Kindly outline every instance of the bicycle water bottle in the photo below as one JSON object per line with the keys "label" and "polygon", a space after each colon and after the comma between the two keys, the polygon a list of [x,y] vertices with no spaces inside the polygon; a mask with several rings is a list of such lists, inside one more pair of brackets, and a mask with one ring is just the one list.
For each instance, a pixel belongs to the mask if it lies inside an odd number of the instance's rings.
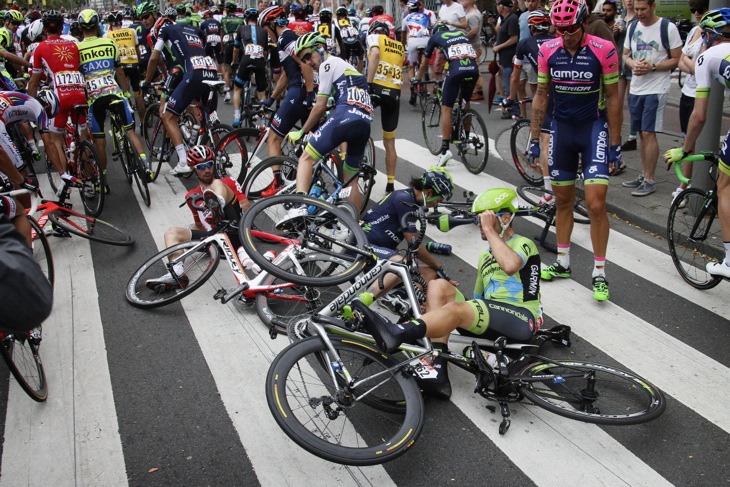
{"label": "bicycle water bottle", "polygon": [[273,262],[273,261],[276,257],[276,252],[272,250],[267,250],[263,255],[269,262]]}
{"label": "bicycle water bottle", "polygon": [[[485,360],[490,367],[495,371],[499,369],[499,366],[496,354],[482,350],[482,355]],[[467,346],[462,353],[465,357],[470,358],[474,358],[474,352],[471,346]]]}
{"label": "bicycle water bottle", "polygon": [[242,246],[237,249],[237,253],[239,260],[245,269],[252,272],[254,275],[258,275],[261,271],[260,267],[250,258],[244,248]]}
{"label": "bicycle water bottle", "polygon": [[309,195],[310,196],[314,198],[319,198],[322,192],[322,188],[318,185],[314,184],[310,190]]}
{"label": "bicycle water bottle", "polygon": [[434,253],[445,255],[450,255],[452,252],[452,246],[447,244],[431,241],[426,244],[426,247],[429,252]]}

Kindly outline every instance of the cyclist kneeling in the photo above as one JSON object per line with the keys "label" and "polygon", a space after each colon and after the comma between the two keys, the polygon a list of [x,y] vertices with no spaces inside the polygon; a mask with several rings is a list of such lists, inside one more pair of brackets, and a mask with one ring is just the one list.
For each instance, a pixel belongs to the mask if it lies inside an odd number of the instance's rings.
{"label": "cyclist kneeling", "polygon": [[[203,239],[218,232],[220,228],[221,221],[228,220],[239,221],[243,211],[247,210],[250,204],[235,180],[228,176],[216,180],[213,167],[215,155],[210,147],[201,145],[191,147],[187,153],[187,163],[199,178],[200,185],[190,190],[186,195],[186,201],[190,210],[193,214],[194,224],[192,228],[182,227],[171,227],[164,233],[164,240],[167,248],[184,242]],[[147,280],[145,284],[149,288],[156,289],[162,286],[168,289],[176,287],[181,283],[187,282],[184,273],[184,263],[180,262],[173,267],[177,278],[168,273],[158,278]],[[227,234],[233,245],[238,248],[240,244],[237,225],[230,227]],[[196,196],[203,196],[205,203],[206,209],[202,211],[194,208],[191,200]],[[170,261],[181,254],[177,253],[169,255]]]}
{"label": "cyclist kneeling", "polygon": [[[489,247],[479,256],[477,277],[472,300],[466,300],[460,291],[443,279],[430,282],[427,297],[427,312],[420,318],[396,325],[358,301],[353,302],[352,309],[364,315],[364,323],[382,350],[392,352],[402,343],[420,339],[426,336],[433,339],[435,349],[446,350],[449,334],[456,329],[462,335],[482,337],[491,330],[490,339],[495,333],[519,341],[529,341],[540,328],[543,322],[539,291],[540,257],[536,246],[532,240],[514,233],[511,223],[517,208],[517,194],[511,189],[497,188],[483,192],[475,201],[472,208],[479,218],[482,239],[487,241]],[[444,398],[450,397],[451,391],[445,360],[439,356],[432,361],[438,377],[421,381],[422,389]]]}

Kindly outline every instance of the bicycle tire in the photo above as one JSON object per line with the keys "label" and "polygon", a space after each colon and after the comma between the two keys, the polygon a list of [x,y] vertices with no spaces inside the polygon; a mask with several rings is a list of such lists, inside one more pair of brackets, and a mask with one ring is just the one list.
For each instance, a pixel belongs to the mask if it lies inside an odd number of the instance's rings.
{"label": "bicycle tire", "polygon": [[41,326],[29,332],[22,334],[7,334],[0,342],[0,353],[20,386],[32,399],[38,402],[45,402],[48,396],[48,386],[42,362],[39,353]]}
{"label": "bicycle tire", "polygon": [[[666,407],[666,400],[662,392],[648,381],[630,372],[604,365],[584,362],[564,361],[550,361],[541,357],[541,361],[529,363],[519,374],[520,390],[524,396],[536,405],[561,416],[589,423],[608,425],[630,425],[644,423],[655,419],[663,413]],[[585,374],[592,374],[595,380],[595,384],[589,384],[590,379],[584,378]],[[595,393],[597,397],[591,397]]]}
{"label": "bicycle tire", "polygon": [[[357,222],[346,211],[319,199],[297,194],[292,195],[277,195],[261,199],[252,204],[245,214],[239,227],[239,235],[243,246],[252,260],[269,273],[287,281],[302,285],[321,286],[328,286],[340,284],[357,276],[372,258],[353,252],[352,248],[363,249],[367,248],[367,238]],[[323,253],[339,259],[339,267],[330,271],[327,275],[304,275],[292,272],[269,261],[264,255],[265,251],[272,250],[280,253],[287,244],[278,243],[255,237],[255,230],[288,238],[296,239],[300,246],[297,252],[289,254],[289,258],[301,258],[310,253]],[[308,208],[308,213],[291,220],[285,221],[289,207],[304,205]]]}
{"label": "bicycle tire", "polygon": [[[486,125],[483,119],[475,110],[469,109],[461,110],[461,115],[460,132],[455,140],[456,145],[464,165],[469,172],[473,174],[478,174],[482,172],[487,164],[489,156],[489,139]],[[481,134],[477,133],[481,130]]]}
{"label": "bicycle tire", "polygon": [[59,208],[49,214],[49,220],[55,225],[72,234],[98,242],[118,246],[129,246],[134,244],[134,238],[122,230],[107,222],[63,208]]}
{"label": "bicycle tire", "polygon": [[86,212],[89,216],[96,217],[100,216],[103,210],[105,197],[101,182],[101,170],[98,164],[98,157],[95,149],[93,145],[90,141],[81,141],[78,146],[76,165],[76,171],[77,175],[83,182],[83,186],[80,190],[81,200]]}
{"label": "bicycle tire", "polygon": [[177,289],[165,286],[154,288],[146,287],[146,280],[159,277],[168,272],[168,256],[179,251],[185,252],[200,245],[200,241],[190,241],[168,247],[149,259],[138,268],[127,283],[126,290],[126,297],[129,303],[136,307],[146,309],[161,307],[178,301],[195,291],[207,281],[215,271],[220,261],[219,256],[220,252],[217,244],[211,243],[201,248],[201,252],[192,255],[186,259],[184,275],[189,279],[186,285]]}
{"label": "bicycle tire", "polygon": [[60,175],[57,171],[55,167],[48,156],[48,152],[44,150],[44,156],[46,167],[46,175],[53,193],[57,194],[59,190],[63,187],[63,182]]}
{"label": "bicycle tire", "polygon": [[[281,320],[286,323],[296,316],[313,314],[334,300],[342,291],[339,286],[319,287],[291,285],[285,280],[269,274],[262,282],[262,286],[283,286],[273,291],[257,293],[254,301],[257,314],[265,325],[269,326],[274,318]],[[323,254],[311,254],[300,261],[301,266],[316,266],[325,271],[329,271],[329,265],[338,265],[337,260]],[[286,334],[286,327],[275,326],[276,331],[282,334]],[[287,261],[283,266],[294,266],[293,262]]]}
{"label": "bicycle tire", "polygon": [[479,64],[482,64],[486,62],[488,57],[488,45],[486,40],[482,40],[481,43],[481,51],[479,59]]}
{"label": "bicycle tire", "polygon": [[442,140],[441,125],[441,109],[440,104],[436,97],[430,97],[425,103],[422,115],[422,131],[426,146],[433,155],[437,155],[440,153]]}
{"label": "bicycle tire", "polygon": [[519,173],[526,182],[533,186],[542,186],[544,182],[541,165],[539,160],[530,165],[528,156],[531,134],[530,135],[531,126],[531,121],[528,119],[519,119],[512,127],[510,137],[510,146],[513,161]]}
{"label": "bicycle tire", "polygon": [[364,156],[360,166],[367,166],[364,170],[364,174],[361,174],[359,179],[358,184],[362,198],[362,202],[360,210],[360,214],[363,215],[367,210],[370,198],[375,181],[375,176],[377,172],[376,168],[375,149],[374,143],[372,137],[369,137]]}
{"label": "bicycle tire", "polygon": [[[381,394],[388,400],[396,399],[403,407],[399,413],[387,413],[360,401],[342,408],[336,403],[365,392],[369,384],[343,399],[335,395],[328,369],[323,368],[329,362],[328,351],[320,337],[315,336],[291,344],[274,359],[266,377],[266,392],[267,404],[279,427],[298,445],[312,454],[329,461],[346,465],[364,466],[381,464],[393,460],[406,452],[417,440],[423,428],[424,418],[423,400],[418,387],[412,376],[399,370],[378,377],[377,382],[385,383],[377,389],[368,389],[373,394]],[[394,360],[371,346],[357,341],[329,338],[355,381],[397,365]],[[330,420],[326,412],[337,415]]]}
{"label": "bicycle tire", "polygon": [[[153,173],[151,179],[153,183],[159,175],[163,161],[166,160],[169,162],[172,150],[172,145],[167,136],[167,133],[159,115],[159,109],[160,105],[158,101],[148,107],[143,122],[143,135],[149,151],[149,155],[150,167]],[[152,161],[157,160],[156,166]]]}
{"label": "bicycle tire", "polygon": [[123,132],[121,138],[121,147],[119,147],[119,157],[122,165],[129,174],[129,178],[133,179],[136,187],[144,203],[147,207],[151,207],[151,198],[147,180],[147,175],[140,161],[137,152],[132,143],[127,133]]}
{"label": "bicycle tire", "polygon": [[54,267],[52,254],[50,245],[42,227],[38,223],[32,216],[26,215],[29,221],[31,228],[31,234],[32,248],[34,259],[39,265],[44,274],[53,287],[54,282]]}
{"label": "bicycle tire", "polygon": [[[554,197],[554,193],[541,187],[523,185],[516,188],[519,196],[533,206],[541,206],[540,201],[543,196],[548,194]],[[576,195],[573,210],[574,223],[583,224],[589,224],[590,220],[588,213],[583,201]],[[550,205],[555,205],[551,201]]]}
{"label": "bicycle tire", "polygon": [[287,194],[293,193],[296,188],[297,161],[285,156],[274,156],[266,159],[254,166],[247,176],[242,186],[243,192],[251,202],[255,201],[262,198],[262,192],[268,189],[274,184],[275,178],[274,167],[279,167],[279,176],[281,183],[281,191],[288,187]]}
{"label": "bicycle tire", "polygon": [[255,146],[262,133],[257,129],[251,128],[239,128],[230,132],[221,139],[216,146],[214,151],[216,156],[216,176],[221,177],[228,175],[237,180],[239,184],[243,184],[246,178],[251,162],[249,160],[250,152]]}
{"label": "bicycle tire", "polygon": [[[716,201],[712,202],[706,211],[702,211],[707,196],[706,192],[698,188],[688,188],[682,192],[675,198],[670,207],[667,225],[667,239],[671,256],[675,266],[681,277],[688,283],[697,289],[706,290],[716,286],[724,279],[719,276],[714,276],[706,272],[706,263],[711,262],[721,262],[724,257],[723,240],[719,225]],[[697,232],[690,238],[692,230],[697,225]],[[703,216],[702,221],[698,221],[701,210]]]}
{"label": "bicycle tire", "polygon": [[120,127],[120,125],[114,117],[111,123],[113,150],[121,164],[127,183],[131,185],[133,181],[133,170],[130,164],[130,160],[124,142],[122,142],[122,146],[120,148],[119,139],[127,135]]}

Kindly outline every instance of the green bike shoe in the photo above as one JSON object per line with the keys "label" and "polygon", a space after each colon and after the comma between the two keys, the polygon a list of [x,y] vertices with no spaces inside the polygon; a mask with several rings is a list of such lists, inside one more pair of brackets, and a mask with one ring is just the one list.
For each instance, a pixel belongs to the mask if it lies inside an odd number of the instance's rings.
{"label": "green bike shoe", "polygon": [[557,262],[556,263],[541,270],[541,279],[547,281],[551,281],[554,277],[565,278],[570,278],[572,274],[572,270],[568,267],[567,269]]}
{"label": "green bike shoe", "polygon": [[604,276],[597,276],[593,278],[593,293],[594,299],[600,302],[609,300],[610,296],[610,293],[608,289],[608,284]]}

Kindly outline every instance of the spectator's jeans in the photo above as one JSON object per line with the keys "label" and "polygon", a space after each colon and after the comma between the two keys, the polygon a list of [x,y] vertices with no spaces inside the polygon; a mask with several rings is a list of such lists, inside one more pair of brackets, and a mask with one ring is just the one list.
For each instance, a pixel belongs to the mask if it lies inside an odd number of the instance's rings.
{"label": "spectator's jeans", "polygon": [[510,85],[511,75],[513,70],[513,66],[511,65],[509,66],[502,66],[502,74],[503,92],[503,96],[506,100],[510,95]]}

